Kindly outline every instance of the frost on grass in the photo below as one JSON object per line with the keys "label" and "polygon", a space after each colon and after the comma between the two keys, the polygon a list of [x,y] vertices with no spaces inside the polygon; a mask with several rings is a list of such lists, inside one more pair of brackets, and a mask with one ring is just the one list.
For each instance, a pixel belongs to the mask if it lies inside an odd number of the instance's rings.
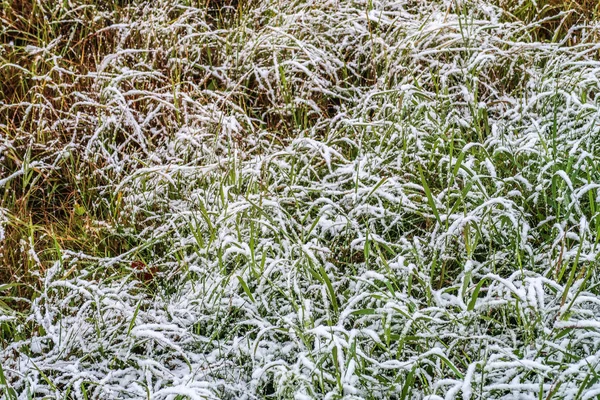
{"label": "frost on grass", "polygon": [[[284,2],[258,1],[222,8],[196,8],[163,0],[130,6],[107,28],[115,38],[114,52],[102,56],[94,70],[81,77],[76,70],[57,69],[31,78],[62,93],[70,107],[52,113],[55,102],[0,105],[39,117],[38,129],[64,131],[63,142],[49,143],[38,159],[5,174],[1,184],[31,173],[60,173],[68,166],[60,160],[77,158],[82,181],[93,175],[91,212],[111,216],[93,223],[132,246],[111,257],[64,248],[43,277],[43,284],[18,322],[1,315],[0,324],[20,333],[0,351],[6,398],[220,398],[577,399],[594,399],[600,394],[600,303],[597,266],[600,231],[600,138],[600,66],[594,26],[571,28],[577,42],[533,43],[529,27],[510,21],[496,6],[483,2]],[[33,147],[37,134],[24,128],[0,143],[3,153],[27,140]],[[45,48],[29,49],[36,56],[52,61],[56,50],[49,42]],[[130,266],[139,259],[159,273],[145,277]]]}

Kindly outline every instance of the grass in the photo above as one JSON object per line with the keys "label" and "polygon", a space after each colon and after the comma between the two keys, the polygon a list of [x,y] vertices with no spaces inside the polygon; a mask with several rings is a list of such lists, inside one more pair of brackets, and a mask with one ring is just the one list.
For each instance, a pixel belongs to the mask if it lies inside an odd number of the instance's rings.
{"label": "grass", "polygon": [[594,2],[520,1],[348,1],[338,2],[270,1],[167,1],[57,2],[0,0],[0,398],[322,399],[593,399],[599,392],[598,258],[600,185],[598,9]]}

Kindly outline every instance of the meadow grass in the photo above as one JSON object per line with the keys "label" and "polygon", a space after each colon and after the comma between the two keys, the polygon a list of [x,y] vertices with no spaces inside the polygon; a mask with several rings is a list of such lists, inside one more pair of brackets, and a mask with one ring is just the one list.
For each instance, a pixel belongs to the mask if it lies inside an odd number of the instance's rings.
{"label": "meadow grass", "polygon": [[600,9],[595,1],[465,0],[416,1],[308,0],[47,1],[0,0],[0,398],[5,399],[268,399],[594,399],[600,397],[600,285],[597,248],[600,237]]}

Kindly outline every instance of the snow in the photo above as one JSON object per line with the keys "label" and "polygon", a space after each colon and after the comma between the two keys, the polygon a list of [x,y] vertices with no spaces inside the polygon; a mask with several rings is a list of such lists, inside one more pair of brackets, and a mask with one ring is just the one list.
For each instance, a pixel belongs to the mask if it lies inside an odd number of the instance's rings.
{"label": "snow", "polygon": [[[0,350],[1,369],[20,400],[30,397],[64,398],[68,389],[74,398],[256,399],[271,393],[286,399],[399,397],[410,374],[409,399],[536,399],[549,393],[564,399],[596,399],[600,385],[589,378],[600,371],[600,301],[597,293],[598,213],[592,211],[589,198],[600,198],[598,135],[600,105],[592,94],[600,89],[600,63],[590,55],[599,47],[592,42],[574,46],[526,41],[527,29],[486,1],[475,1],[464,14],[450,1],[255,2],[240,24],[215,28],[205,10],[157,0],[109,27],[119,44],[85,79],[92,79],[94,88],[76,94],[70,113],[61,113],[61,122],[73,136],[68,150],[55,148],[47,159],[2,172],[0,189],[36,170],[51,173],[72,154],[84,154],[100,184],[93,189],[98,210],[119,197],[118,219],[129,229],[117,233],[133,247],[111,257],[68,250],[44,273],[42,286],[22,318],[0,310],[0,326],[22,319],[37,334],[10,343]],[[161,271],[155,282],[138,282],[129,264],[141,257]],[[53,41],[44,48],[26,47],[36,57],[50,57],[55,49]],[[5,237],[9,210],[0,209],[0,246]],[[41,266],[34,241],[23,240],[33,262]],[[0,137],[0,157],[16,145]],[[145,48],[134,48],[131,37],[146,37]],[[118,227],[104,220],[93,224],[117,232]],[[29,112],[49,105],[20,104]],[[430,202],[423,181],[433,190]],[[52,75],[42,76],[55,86]]]}

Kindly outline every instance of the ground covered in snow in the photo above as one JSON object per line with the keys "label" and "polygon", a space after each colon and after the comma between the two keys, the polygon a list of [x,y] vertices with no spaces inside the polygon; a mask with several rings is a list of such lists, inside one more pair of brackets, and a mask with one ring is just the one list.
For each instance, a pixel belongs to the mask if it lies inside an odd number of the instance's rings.
{"label": "ground covered in snow", "polygon": [[567,11],[533,21],[520,17],[518,4],[511,9],[489,1],[342,0],[254,1],[114,1],[105,7],[88,1],[31,2],[30,8],[0,1],[0,222],[0,345],[0,399],[103,399],[596,399],[600,394],[600,298],[598,260],[600,233],[600,27],[593,19],[573,21]]}

